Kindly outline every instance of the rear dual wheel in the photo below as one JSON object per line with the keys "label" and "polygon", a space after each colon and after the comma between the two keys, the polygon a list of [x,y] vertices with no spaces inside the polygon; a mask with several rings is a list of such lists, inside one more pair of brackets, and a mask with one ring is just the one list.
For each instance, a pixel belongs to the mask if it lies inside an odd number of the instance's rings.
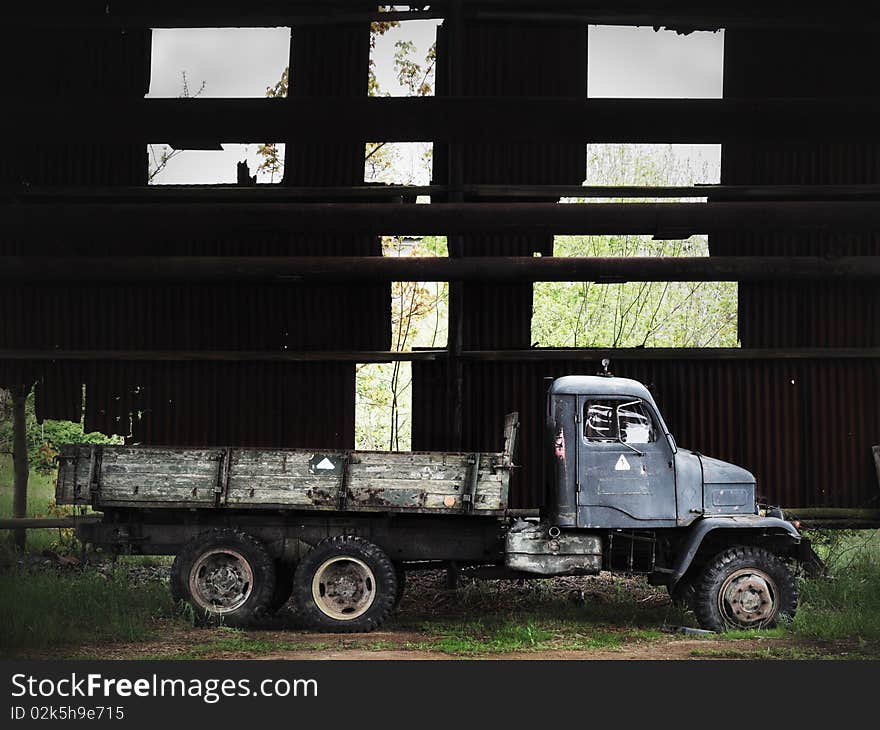
{"label": "rear dual wheel", "polygon": [[174,601],[184,601],[192,607],[196,621],[203,624],[223,624],[233,626],[246,626],[255,622],[269,613],[276,593],[276,563],[257,539],[245,533],[231,529],[216,529],[201,534],[185,545],[176,556],[171,571],[171,591]]}
{"label": "rear dual wheel", "polygon": [[353,536],[335,536],[319,542],[298,564],[293,579],[293,597],[299,614],[310,629],[328,632],[367,632],[378,628],[388,617],[396,605],[398,594],[398,575],[396,567],[381,548],[361,538]]}

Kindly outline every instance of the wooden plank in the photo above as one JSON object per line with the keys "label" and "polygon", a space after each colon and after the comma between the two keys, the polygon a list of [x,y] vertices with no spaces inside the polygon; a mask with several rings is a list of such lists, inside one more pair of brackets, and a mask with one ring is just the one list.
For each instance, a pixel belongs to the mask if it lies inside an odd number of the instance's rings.
{"label": "wooden plank", "polygon": [[107,447],[103,451],[98,504],[125,502],[157,502],[214,504],[221,450],[216,449],[176,449],[145,447]]}

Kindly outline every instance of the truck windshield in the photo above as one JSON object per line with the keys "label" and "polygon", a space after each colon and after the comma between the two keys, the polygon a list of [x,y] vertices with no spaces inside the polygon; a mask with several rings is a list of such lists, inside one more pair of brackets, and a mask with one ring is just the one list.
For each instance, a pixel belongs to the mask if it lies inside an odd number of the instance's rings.
{"label": "truck windshield", "polygon": [[588,440],[609,442],[620,441],[630,444],[642,444],[655,442],[656,431],[650,412],[641,400],[612,400],[585,400],[583,417],[584,427],[584,435]]}

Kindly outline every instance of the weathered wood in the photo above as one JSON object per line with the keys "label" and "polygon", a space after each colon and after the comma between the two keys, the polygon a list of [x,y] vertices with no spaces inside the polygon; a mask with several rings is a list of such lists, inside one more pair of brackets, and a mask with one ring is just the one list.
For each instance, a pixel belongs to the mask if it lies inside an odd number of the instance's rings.
{"label": "weathered wood", "polygon": [[0,519],[0,530],[8,529],[13,530],[40,529],[57,528],[72,528],[87,523],[92,523],[100,521],[103,516],[99,514],[87,515],[58,518],[22,518]]}
{"label": "weathered wood", "polygon": [[857,508],[807,507],[805,508],[786,508],[784,512],[788,518],[809,521],[821,520],[826,521],[834,520],[869,521],[880,523],[880,509],[873,508]]}
{"label": "weathered wood", "polygon": [[[462,513],[469,503],[464,497],[471,453],[409,452],[404,453],[331,451],[321,452],[299,449],[180,449],[157,447],[114,447],[68,446],[61,455],[56,494],[59,503],[93,504],[97,508],[112,506],[163,508],[199,507],[206,508],[328,510],[434,513]],[[501,514],[507,507],[510,457],[506,454],[480,454],[473,496],[473,512],[481,514]],[[96,461],[95,490],[89,489],[92,456],[96,449],[100,457]]]}

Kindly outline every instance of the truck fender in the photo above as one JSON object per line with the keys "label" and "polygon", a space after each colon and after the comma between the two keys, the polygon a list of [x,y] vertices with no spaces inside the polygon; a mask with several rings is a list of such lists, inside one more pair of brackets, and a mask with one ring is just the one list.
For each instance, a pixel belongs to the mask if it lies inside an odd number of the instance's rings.
{"label": "truck fender", "polygon": [[740,515],[742,516],[704,518],[692,524],[690,531],[684,542],[676,564],[672,573],[668,584],[670,589],[674,587],[689,569],[706,535],[716,529],[741,529],[755,531],[765,531],[770,530],[777,534],[784,533],[791,537],[794,544],[800,544],[802,537],[792,523],[779,518],[773,517],[763,517],[756,515]]}

